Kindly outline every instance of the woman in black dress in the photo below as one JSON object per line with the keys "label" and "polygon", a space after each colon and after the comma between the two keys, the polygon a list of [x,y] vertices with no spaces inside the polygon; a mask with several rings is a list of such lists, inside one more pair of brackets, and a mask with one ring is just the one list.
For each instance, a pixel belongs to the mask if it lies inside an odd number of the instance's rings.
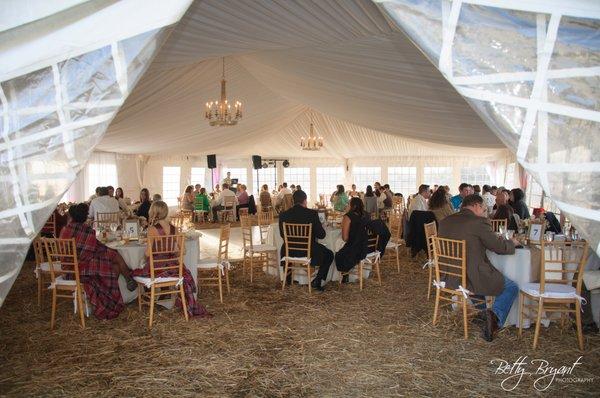
{"label": "woman in black dress", "polygon": [[367,254],[367,236],[366,225],[369,220],[368,214],[364,211],[363,201],[359,198],[355,197],[350,200],[350,210],[344,216],[342,220],[342,238],[346,244],[335,254],[336,269],[341,272],[346,272],[353,268],[357,263],[365,258]]}
{"label": "woman in black dress", "polygon": [[520,219],[530,219],[530,214],[527,205],[525,201],[525,195],[522,189],[516,188],[511,190],[510,197],[512,206],[515,214],[519,215]]}
{"label": "woman in black dress", "polygon": [[149,192],[147,188],[143,188],[140,193],[140,204],[135,213],[138,217],[145,217],[147,221],[148,220],[149,214],[149,210],[151,205]]}

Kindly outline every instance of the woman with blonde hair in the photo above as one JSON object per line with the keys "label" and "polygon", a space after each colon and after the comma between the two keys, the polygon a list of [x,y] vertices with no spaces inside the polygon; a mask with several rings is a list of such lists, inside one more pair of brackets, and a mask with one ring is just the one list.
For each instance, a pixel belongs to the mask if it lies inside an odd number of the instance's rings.
{"label": "woman with blonde hair", "polygon": [[194,210],[194,207],[195,197],[193,193],[193,186],[189,185],[190,186],[187,186],[185,191],[182,197],[182,209],[185,210]]}
{"label": "woman with blonde hair", "polygon": [[[174,226],[170,224],[167,219],[169,210],[167,204],[162,201],[157,201],[152,203],[149,212],[149,217],[148,238],[169,235],[176,235],[177,232]],[[190,316],[207,317],[211,315],[201,304],[197,302],[195,296],[196,286],[192,276],[188,269],[184,266],[183,271],[183,282],[188,312]],[[134,276],[150,277],[150,262],[148,259],[152,253],[150,245],[148,245],[146,251],[147,260],[144,268],[133,271]],[[178,269],[168,269],[155,274],[155,277],[178,277]],[[171,257],[168,253],[166,256],[162,255],[155,255],[153,260],[158,260]],[[175,305],[181,305],[179,296]],[[175,264],[168,264],[162,263],[161,266],[164,267]]]}

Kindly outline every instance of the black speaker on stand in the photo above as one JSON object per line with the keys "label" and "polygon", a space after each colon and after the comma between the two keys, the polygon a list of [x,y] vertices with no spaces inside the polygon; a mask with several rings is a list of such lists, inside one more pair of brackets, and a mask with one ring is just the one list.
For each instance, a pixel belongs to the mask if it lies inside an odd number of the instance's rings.
{"label": "black speaker on stand", "polygon": [[[258,155],[253,155],[252,158],[253,168],[256,170],[259,170],[262,168],[262,157]],[[257,172],[257,183],[256,192],[260,194],[260,186],[259,175],[258,171]]]}
{"label": "black speaker on stand", "polygon": [[211,183],[212,189],[214,192],[214,170],[217,166],[216,159],[216,154],[210,154],[212,155],[207,155],[207,165],[210,170],[211,168]]}

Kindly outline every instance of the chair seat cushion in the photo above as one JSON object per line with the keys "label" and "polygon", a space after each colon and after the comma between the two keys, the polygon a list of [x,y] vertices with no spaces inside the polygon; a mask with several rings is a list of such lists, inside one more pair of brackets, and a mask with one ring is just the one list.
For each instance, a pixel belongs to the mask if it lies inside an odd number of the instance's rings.
{"label": "chair seat cushion", "polygon": [[219,264],[216,259],[203,259],[197,264],[197,268],[200,269],[215,269],[219,268]]}
{"label": "chair seat cushion", "polygon": [[394,249],[399,247],[403,244],[399,242],[389,241],[386,246],[386,249]]}
{"label": "chair seat cushion", "polygon": [[[50,272],[50,263],[48,262],[44,262],[39,265],[39,267],[40,269],[45,272]],[[61,271],[62,269],[61,264],[54,261],[53,266],[54,271]]]}
{"label": "chair seat cushion", "polygon": [[540,283],[526,283],[521,286],[521,289],[523,292],[536,297],[553,298],[564,299],[573,298],[577,298],[577,294],[576,290],[573,286],[562,284],[546,283],[545,286],[544,292],[542,295],[540,292]]}
{"label": "chair seat cushion", "polygon": [[245,247],[248,251],[256,253],[260,253],[272,251],[277,251],[277,250],[276,246],[267,244],[257,244],[259,245],[254,245],[252,246],[248,245]]}
{"label": "chair seat cushion", "polygon": [[311,259],[312,258],[304,257],[293,257],[289,256],[291,257],[282,257],[281,260],[282,261],[288,260],[288,262],[301,263],[310,263]]}
{"label": "chair seat cushion", "polygon": [[162,277],[154,278],[154,280],[148,277],[135,276],[134,279],[135,281],[148,287],[152,286],[154,284],[160,283],[177,282],[177,284],[181,283],[182,277],[181,279],[177,277]]}

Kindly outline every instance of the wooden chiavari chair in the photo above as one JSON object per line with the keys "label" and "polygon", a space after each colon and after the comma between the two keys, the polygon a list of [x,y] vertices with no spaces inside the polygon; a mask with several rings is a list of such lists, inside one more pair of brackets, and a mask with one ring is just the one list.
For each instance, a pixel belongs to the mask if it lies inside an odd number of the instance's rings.
{"label": "wooden chiavari chair", "polygon": [[381,286],[380,259],[380,253],[377,249],[379,240],[379,235],[375,234],[370,231],[368,231],[367,243],[368,251],[366,258],[362,260],[353,268],[346,272],[340,272],[340,285],[341,285],[343,276],[348,275],[356,275],[359,280],[359,288],[362,292],[363,288],[364,270],[372,270],[376,273],[379,285]]}
{"label": "wooden chiavari chair", "polygon": [[504,231],[507,231],[508,220],[506,219],[491,219],[490,221],[494,232],[499,232],[501,227],[503,227]]}
{"label": "wooden chiavari chair", "polygon": [[[447,239],[433,236],[434,255],[436,296],[433,318],[433,325],[436,325],[438,318],[438,312],[441,307],[455,304],[459,306],[462,310],[464,334],[464,338],[468,339],[468,311],[476,312],[475,304],[485,304],[485,300],[474,297],[467,289],[466,248],[466,241]],[[446,287],[446,283],[441,279],[446,277],[459,278],[459,287],[455,289]],[[447,302],[445,304],[439,305],[442,300]]]}
{"label": "wooden chiavari chair", "polygon": [[[50,280],[50,267],[51,263],[47,259],[45,247],[42,238],[38,237],[33,241],[33,246],[35,258],[36,265],[34,271],[37,281],[37,296],[38,306],[41,306],[42,294],[44,283],[44,277],[47,276]],[[60,262],[55,262],[51,264],[54,266],[54,270],[57,275],[60,275],[61,267]]]}
{"label": "wooden chiavari chair", "polygon": [[434,248],[433,237],[437,235],[437,226],[435,221],[433,222],[424,224],[425,235],[427,242],[427,253],[428,259],[424,267],[428,267],[429,271],[428,288],[427,298],[430,300],[433,275],[434,265]]}
{"label": "wooden chiavari chair", "polygon": [[386,246],[385,250],[393,250],[395,254],[397,268],[398,274],[400,271],[400,267],[399,254],[401,246],[406,246],[405,242],[403,238],[403,226],[402,215],[395,212],[391,214],[389,222],[391,236],[390,240]]}
{"label": "wooden chiavari chair", "polygon": [[235,202],[236,198],[233,196],[223,196],[223,209],[218,211],[217,212],[218,218],[221,223],[230,222],[235,222],[236,215],[235,208]]}
{"label": "wooden chiavari chair", "polygon": [[269,210],[269,211],[258,212],[258,222],[259,226],[263,226],[267,225],[269,226],[274,223],[274,215],[273,210]]}
{"label": "wooden chiavari chair", "polygon": [[[189,318],[183,282],[183,275],[185,242],[182,234],[175,235],[170,235],[152,236],[148,237],[148,244],[151,249],[151,253],[149,257],[149,263],[150,273],[149,277],[135,276],[134,279],[138,284],[138,305],[141,312],[143,305],[149,305],[149,328],[152,327],[154,316],[154,306],[160,296],[180,294],[182,306],[186,322]],[[160,277],[161,273],[169,270],[177,270],[177,277]]]}
{"label": "wooden chiavari chair", "polygon": [[94,220],[94,224],[96,229],[101,228],[110,229],[110,224],[121,224],[120,213],[118,212],[108,212],[104,213],[99,211],[96,215],[96,219]]}
{"label": "wooden chiavari chair", "polygon": [[[526,283],[520,287],[519,298],[519,336],[521,336],[524,317],[536,320],[533,348],[537,348],[542,317],[543,313],[560,313],[561,319],[561,324],[563,324],[569,313],[574,313],[579,349],[583,351],[584,347],[581,320],[581,293],[583,278],[583,272],[588,250],[588,243],[584,241],[564,242],[547,242],[541,240],[540,283]],[[525,298],[531,300],[536,304],[525,304]]]}
{"label": "wooden chiavari chair", "polygon": [[46,236],[54,237],[56,238],[57,237],[56,228],[56,222],[55,211],[53,211],[48,219],[42,228],[40,233]]}
{"label": "wooden chiavari chair", "polygon": [[198,265],[197,270],[198,295],[200,294],[201,286],[207,287],[212,286],[218,287],[219,292],[220,302],[223,303],[223,278],[226,282],[227,293],[230,293],[229,271],[230,267],[228,259],[228,248],[230,237],[230,224],[221,225],[218,250],[216,258],[202,259]]}
{"label": "wooden chiavari chair", "polygon": [[[79,266],[76,249],[75,239],[42,238],[46,252],[49,265],[49,272],[51,279],[51,283],[49,288],[52,292],[51,329],[55,327],[57,300],[59,298],[66,298],[73,301],[76,309],[79,313],[81,327],[85,329],[85,317],[84,312],[87,307],[84,307],[84,294],[82,285],[80,281]],[[54,270],[60,267],[60,273]],[[66,279],[69,275],[74,279]]]}
{"label": "wooden chiavari chair", "polygon": [[[246,267],[249,267],[250,277],[250,282],[253,283],[253,275],[254,269],[258,266],[260,270],[264,266],[267,268],[272,267],[276,269],[278,268],[277,261],[277,248],[273,245],[263,243],[263,236],[262,229],[266,226],[258,224],[261,238],[261,243],[256,245],[253,241],[253,233],[252,228],[254,224],[255,217],[249,216],[240,216],[243,245],[243,274],[245,274]],[[270,224],[266,227],[270,228]]]}
{"label": "wooden chiavari chair", "polygon": [[[282,284],[282,292],[284,291],[288,274],[291,270],[293,280],[295,271],[306,271],[308,280],[308,290],[311,295],[311,264],[312,224],[295,224],[284,222],[283,226],[285,250],[285,255],[282,259],[285,263]],[[290,255],[293,251],[294,255]]]}

